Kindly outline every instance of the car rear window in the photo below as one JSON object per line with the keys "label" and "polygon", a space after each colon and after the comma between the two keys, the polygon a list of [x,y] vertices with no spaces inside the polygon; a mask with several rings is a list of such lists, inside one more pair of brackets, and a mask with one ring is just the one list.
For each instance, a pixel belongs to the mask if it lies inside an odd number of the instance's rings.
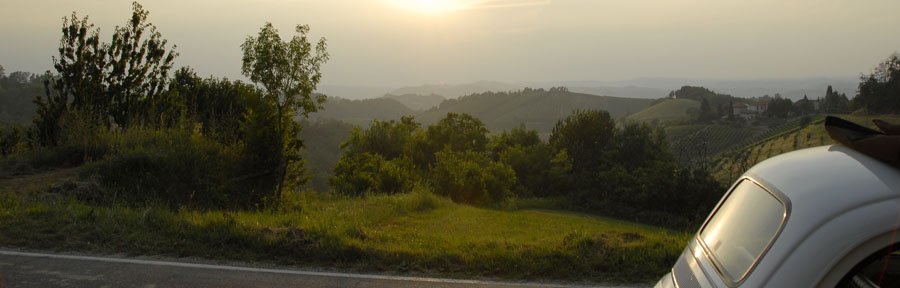
{"label": "car rear window", "polygon": [[719,207],[700,233],[700,238],[712,257],[719,272],[726,282],[734,284],[741,282],[753,267],[756,262],[765,252],[780,230],[787,215],[787,210],[783,202],[773,194],[754,182],[745,179],[738,184]]}

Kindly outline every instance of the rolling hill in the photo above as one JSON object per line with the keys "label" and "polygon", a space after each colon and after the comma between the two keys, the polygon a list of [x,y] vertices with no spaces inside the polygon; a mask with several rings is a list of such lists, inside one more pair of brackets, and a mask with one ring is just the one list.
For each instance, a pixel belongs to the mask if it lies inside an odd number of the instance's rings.
{"label": "rolling hill", "polygon": [[395,100],[403,104],[412,110],[423,111],[430,109],[439,105],[447,98],[436,94],[425,95],[413,94],[393,95],[395,94],[387,94],[382,98],[387,98]]}
{"label": "rolling hill", "polygon": [[424,124],[435,123],[449,113],[468,113],[482,120],[490,130],[495,131],[512,129],[523,125],[527,128],[536,130],[543,133],[549,132],[558,120],[570,115],[576,109],[596,109],[608,111],[613,118],[619,118],[635,111],[640,111],[652,104],[653,100],[647,99],[624,98],[601,96],[570,92],[563,88],[555,88],[550,90],[538,89],[529,89],[513,92],[490,92],[474,94],[456,99],[450,99],[442,103],[437,107],[423,113],[416,117]]}
{"label": "rolling hill", "polygon": [[402,87],[388,93],[398,95],[408,94],[429,95],[434,94],[441,95],[448,98],[455,98],[476,93],[493,92],[499,92],[519,90],[528,86],[524,84],[514,84],[490,81],[478,81],[478,82],[459,84],[431,84],[416,86]]}
{"label": "rolling hill", "polygon": [[381,98],[357,100],[351,100],[335,97],[329,97],[323,108],[318,112],[310,114],[310,120],[329,119],[340,120],[355,125],[366,126],[373,120],[387,120],[398,119],[402,116],[407,115],[414,115],[418,113],[396,100],[388,98]]}
{"label": "rolling hill", "polygon": [[700,102],[695,100],[687,99],[666,99],[634,114],[629,115],[626,119],[638,121],[657,121],[662,122],[683,121],[687,121],[691,120],[691,116],[689,112],[690,109],[699,110],[700,106]]}

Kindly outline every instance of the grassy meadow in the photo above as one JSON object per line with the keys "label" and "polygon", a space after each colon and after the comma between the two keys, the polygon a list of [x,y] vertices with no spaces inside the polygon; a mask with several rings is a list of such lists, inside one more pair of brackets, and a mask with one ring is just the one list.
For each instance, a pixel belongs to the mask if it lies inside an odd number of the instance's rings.
{"label": "grassy meadow", "polygon": [[[609,282],[641,282],[655,280],[669,269],[689,238],[690,234],[579,213],[527,208],[489,209],[456,204],[421,188],[408,194],[349,198],[306,193],[284,197],[282,208],[237,211],[173,209],[151,206],[143,207],[99,206],[60,197],[48,197],[47,189],[34,188],[26,191],[6,192],[0,195],[0,245],[22,248],[203,258],[232,261],[254,261],[274,264],[318,267],[367,272],[382,272],[453,277]],[[0,180],[0,187],[11,181],[48,180],[41,173],[21,178]],[[523,206],[550,206],[546,203],[522,201]]]}

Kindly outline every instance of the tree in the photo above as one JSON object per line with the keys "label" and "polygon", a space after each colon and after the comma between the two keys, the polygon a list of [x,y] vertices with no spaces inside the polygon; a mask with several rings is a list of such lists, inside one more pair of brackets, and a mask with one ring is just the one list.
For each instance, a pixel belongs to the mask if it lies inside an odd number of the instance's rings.
{"label": "tree", "polygon": [[822,105],[824,112],[829,113],[845,113],[849,111],[849,101],[845,94],[834,91],[831,85],[829,85],[826,91],[826,94],[824,99]]}
{"label": "tree", "polygon": [[715,115],[710,106],[710,104],[706,98],[702,98],[701,101],[700,112],[698,117],[698,121],[703,122],[707,122],[713,119]]}
{"label": "tree", "polygon": [[158,115],[150,113],[149,107],[157,105],[158,96],[163,93],[169,80],[168,74],[178,53],[166,48],[167,43],[153,25],[147,22],[148,13],[138,2],[133,2],[131,17],[124,27],[117,26],[109,43],[101,43],[99,31],[89,22],[87,17],[79,19],[75,13],[63,19],[62,35],[57,56],[52,57],[56,75],[47,75],[45,82],[45,97],[36,99],[38,118],[35,122],[43,144],[55,145],[58,141],[59,121],[70,107],[96,124],[110,125],[110,118],[121,128],[126,129],[137,120],[153,120]]}
{"label": "tree", "polygon": [[549,144],[558,150],[565,150],[572,161],[572,168],[574,173],[593,174],[605,165],[609,165],[609,149],[616,132],[615,123],[608,112],[599,110],[578,110],[569,116],[557,122],[549,139]]}
{"label": "tree", "polygon": [[117,124],[126,128],[136,119],[141,120],[147,120],[156,115],[149,115],[149,107],[154,105],[166,87],[169,80],[168,73],[172,67],[175,58],[178,54],[171,50],[166,49],[167,42],[156,29],[155,25],[147,22],[148,13],[138,2],[133,2],[133,13],[127,24],[123,27],[116,27],[110,43],[102,49],[106,54],[106,63],[98,63],[108,65],[104,78],[104,84],[111,107],[110,114]]}
{"label": "tree", "polygon": [[242,63],[242,74],[265,90],[264,99],[275,105],[276,132],[279,136],[275,144],[281,149],[277,159],[279,175],[278,186],[276,194],[280,196],[284,188],[289,166],[295,163],[300,164],[299,149],[303,146],[298,134],[301,128],[293,117],[298,114],[306,118],[308,114],[321,108],[326,98],[322,95],[316,95],[314,92],[322,76],[320,68],[329,58],[326,48],[326,41],[322,37],[317,43],[313,53],[313,45],[308,41],[309,26],[299,24],[295,28],[295,35],[287,42],[283,41],[272,24],[267,22],[260,30],[256,37],[249,36],[241,46],[243,54]]}
{"label": "tree", "polygon": [[900,54],[895,53],[877,66],[871,74],[862,76],[858,88],[858,94],[853,100],[853,108],[858,109],[863,108],[872,113],[895,113],[900,112]]}
{"label": "tree", "polygon": [[424,152],[414,158],[420,168],[426,168],[436,162],[435,154],[440,151],[446,149],[457,152],[468,151],[472,151],[480,153],[486,151],[488,142],[487,135],[488,131],[483,122],[469,114],[448,113],[446,117],[434,124],[429,126],[425,132],[418,138],[418,142],[412,144],[416,149]]}
{"label": "tree", "polygon": [[776,97],[770,101],[769,100],[768,108],[764,113],[770,117],[781,118],[789,117],[793,113],[794,109],[794,104],[790,99],[786,98],[781,98],[780,95],[776,94]]}

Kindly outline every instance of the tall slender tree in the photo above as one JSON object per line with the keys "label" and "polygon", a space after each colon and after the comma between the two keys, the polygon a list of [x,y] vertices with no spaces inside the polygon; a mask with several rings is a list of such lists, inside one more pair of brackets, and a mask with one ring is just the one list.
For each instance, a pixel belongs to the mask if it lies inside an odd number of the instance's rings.
{"label": "tall slender tree", "polygon": [[243,52],[242,65],[242,74],[248,77],[253,82],[265,90],[265,100],[274,104],[276,108],[278,144],[281,149],[278,161],[279,184],[276,192],[279,197],[284,189],[289,164],[300,160],[298,152],[303,145],[299,138],[300,125],[293,119],[298,114],[304,118],[321,108],[326,98],[322,95],[313,94],[322,76],[320,68],[329,58],[326,48],[326,41],[323,37],[313,46],[307,35],[311,29],[306,25],[296,25],[295,34],[289,41],[283,41],[273,25],[267,22],[260,30],[257,36],[249,36],[241,46]]}

